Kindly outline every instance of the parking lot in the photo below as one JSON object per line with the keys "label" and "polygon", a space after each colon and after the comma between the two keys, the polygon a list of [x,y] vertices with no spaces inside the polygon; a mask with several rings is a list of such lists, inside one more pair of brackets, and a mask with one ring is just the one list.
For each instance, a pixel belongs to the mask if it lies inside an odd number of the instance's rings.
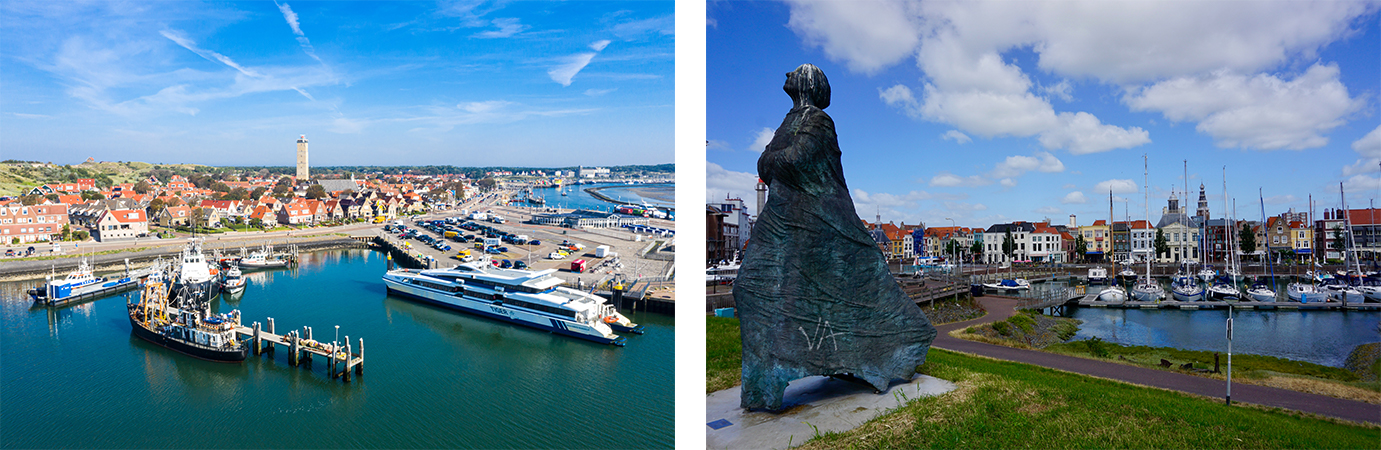
{"label": "parking lot", "polygon": [[[414,249],[437,260],[440,267],[461,263],[458,257],[462,250],[469,250],[471,255],[487,254],[493,261],[500,262],[507,259],[512,264],[521,261],[530,270],[559,269],[557,275],[571,282],[591,282],[619,273],[631,279],[664,275],[671,269],[671,261],[651,260],[639,257],[649,246],[658,245],[670,239],[666,237],[639,235],[623,229],[571,229],[516,222],[518,217],[507,218],[503,224],[488,220],[472,220],[457,213],[444,213],[417,217],[403,221],[403,225],[415,235],[405,241]],[[427,245],[423,236],[450,246],[450,250],[443,251]],[[448,219],[452,221],[438,228],[428,229],[425,225],[428,221]],[[482,240],[486,237],[502,239],[498,246],[485,246]],[[572,271],[572,263],[583,259],[586,267],[583,272]],[[515,236],[526,236],[529,242],[500,238],[504,234]],[[608,254],[603,257],[595,256],[599,246],[606,246]],[[584,247],[574,251],[563,249],[563,243]],[[552,260],[552,254],[564,250],[569,255]],[[400,232],[393,226],[389,234],[396,237]],[[450,238],[444,236],[449,231],[456,234]],[[495,249],[485,254],[485,247]],[[491,210],[503,214],[503,209]]]}

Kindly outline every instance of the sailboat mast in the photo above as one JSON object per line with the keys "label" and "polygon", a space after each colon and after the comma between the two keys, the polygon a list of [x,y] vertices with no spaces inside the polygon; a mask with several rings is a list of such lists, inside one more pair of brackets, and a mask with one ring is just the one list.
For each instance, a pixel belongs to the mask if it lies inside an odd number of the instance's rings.
{"label": "sailboat mast", "polygon": [[[1276,288],[1275,276],[1273,268],[1273,263],[1268,257],[1268,267],[1270,267],[1270,273],[1272,288],[1274,291]],[[1262,192],[1261,188],[1259,188],[1259,199],[1261,207],[1262,216],[1264,225],[1266,218],[1264,207],[1264,195]]]}
{"label": "sailboat mast", "polygon": [[[1143,187],[1145,215],[1148,226],[1147,232],[1149,233],[1149,198],[1148,175],[1148,155],[1143,153],[1144,173]],[[1155,242],[1153,238],[1150,241],[1151,247],[1146,259],[1146,279],[1149,280],[1151,275],[1151,262],[1152,256],[1155,252]]]}
{"label": "sailboat mast", "polygon": [[[1114,217],[1113,192],[1110,187],[1109,194],[1109,219],[1108,223],[1109,229],[1109,233],[1104,237],[1110,248],[1113,242],[1112,238],[1114,226]],[[1115,252],[1105,250],[1105,254],[1111,262],[1111,274],[1115,279],[1117,272],[1116,267]]]}

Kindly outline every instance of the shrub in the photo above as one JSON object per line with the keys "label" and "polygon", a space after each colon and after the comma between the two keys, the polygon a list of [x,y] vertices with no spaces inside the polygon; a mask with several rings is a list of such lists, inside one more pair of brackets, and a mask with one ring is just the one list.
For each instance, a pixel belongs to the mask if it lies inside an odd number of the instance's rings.
{"label": "shrub", "polygon": [[1011,329],[1008,322],[1003,321],[993,323],[993,329],[999,334],[1003,336],[1011,336]]}
{"label": "shrub", "polygon": [[1027,333],[1034,332],[1035,320],[1028,315],[1023,314],[1019,314],[1011,317],[1006,321],[1009,322],[1014,326],[1018,327]]}
{"label": "shrub", "polygon": [[1094,337],[1083,342],[1088,352],[1092,355],[1099,358],[1105,358],[1109,357],[1109,353],[1107,349],[1107,343],[1097,337]]}

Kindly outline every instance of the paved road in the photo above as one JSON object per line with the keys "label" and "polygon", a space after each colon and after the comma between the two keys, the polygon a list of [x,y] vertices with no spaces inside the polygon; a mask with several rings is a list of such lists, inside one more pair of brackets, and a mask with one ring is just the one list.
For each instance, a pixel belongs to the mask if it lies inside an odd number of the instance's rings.
{"label": "paved road", "polygon": [[[1138,367],[1031,350],[1013,348],[955,338],[948,335],[950,331],[974,325],[1004,320],[1015,314],[1016,298],[985,296],[978,300],[989,313],[981,318],[937,326],[939,333],[934,343],[935,347],[1011,361],[1026,363],[1054,369],[1221,399],[1226,391],[1225,381],[1172,372]],[[1302,411],[1359,422],[1381,424],[1381,406],[1362,402],[1257,385],[1235,384],[1233,390],[1233,401]]]}

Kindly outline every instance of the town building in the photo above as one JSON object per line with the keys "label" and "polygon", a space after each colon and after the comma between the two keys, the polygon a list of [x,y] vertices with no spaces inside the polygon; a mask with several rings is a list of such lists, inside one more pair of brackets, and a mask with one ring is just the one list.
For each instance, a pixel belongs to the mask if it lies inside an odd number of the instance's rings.
{"label": "town building", "polygon": [[1200,226],[1197,217],[1187,215],[1180,205],[1177,196],[1172,192],[1167,202],[1167,207],[1162,210],[1162,215],[1156,226],[1157,230],[1164,234],[1170,248],[1168,253],[1157,255],[1157,261],[1162,263],[1187,261],[1198,262],[1200,258]]}
{"label": "town building", "polygon": [[[989,227],[984,233],[982,240],[984,244],[983,261],[988,264],[1006,264],[1016,261],[1030,261],[1030,237],[1036,228],[1034,224],[1026,222],[1014,222],[1007,224],[996,224]],[[1012,237],[1013,248],[1010,257],[1002,251],[1004,240],[1009,232]]]}
{"label": "town building", "polygon": [[715,204],[711,205],[727,215],[724,218],[724,234],[731,258],[743,250],[748,241],[753,222],[753,218],[748,212],[745,201],[740,198],[726,196],[726,199]]}
{"label": "town building", "polygon": [[132,239],[146,235],[148,231],[148,225],[145,211],[141,209],[122,209],[118,210],[107,210],[96,220],[92,237],[99,242],[106,242],[114,240],[121,240]]}
{"label": "town building", "polygon": [[48,241],[61,233],[62,227],[68,223],[68,205],[62,204],[45,204],[25,206],[16,200],[0,206],[0,237],[4,244],[10,245],[24,243]]}
{"label": "town building", "polygon": [[711,205],[706,205],[706,260],[707,266],[716,264],[720,262],[729,260],[728,245],[726,245],[726,238],[724,232],[724,220],[728,214]]}

